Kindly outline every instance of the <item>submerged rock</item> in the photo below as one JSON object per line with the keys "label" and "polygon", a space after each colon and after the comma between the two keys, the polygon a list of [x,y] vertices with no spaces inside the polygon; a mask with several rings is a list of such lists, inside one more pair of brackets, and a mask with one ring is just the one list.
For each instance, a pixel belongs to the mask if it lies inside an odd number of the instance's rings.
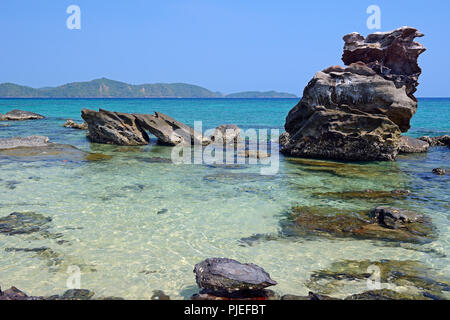
{"label": "submerged rock", "polygon": [[371,199],[375,200],[384,199],[395,199],[399,198],[400,199],[405,198],[412,193],[408,190],[397,189],[390,191],[385,191],[366,189],[368,190],[354,191],[332,192],[313,193],[315,196],[322,197],[332,198],[347,199],[353,199],[355,198],[371,200]]}
{"label": "submerged rock", "polygon": [[86,289],[69,289],[62,295],[54,295],[47,298],[44,299],[46,300],[91,300],[95,293],[90,291]]}
{"label": "submerged rock", "polygon": [[345,43],[343,61],[349,67],[331,67],[317,73],[304,90],[302,99],[288,114],[285,125],[286,133],[280,141],[282,145],[281,151],[287,155],[302,157],[364,161],[373,160],[395,160],[400,147],[401,133],[410,129],[410,120],[417,110],[417,100],[413,95],[421,71],[417,64],[417,58],[426,49],[412,39],[423,35],[413,28],[405,27],[386,33],[375,33],[365,38],[355,32],[344,37]]}
{"label": "submerged rock", "polygon": [[171,296],[166,295],[163,291],[159,290],[154,290],[152,295],[151,300],[171,300],[170,297]]}
{"label": "submerged rock", "polygon": [[255,301],[262,300],[279,300],[279,296],[275,292],[271,290],[264,289],[262,290],[245,290],[235,291],[230,293],[226,292],[216,292],[202,291],[198,294],[194,294],[191,298],[191,300],[245,300],[243,301],[250,300],[248,301],[257,300]]}
{"label": "submerged rock", "polygon": [[270,157],[270,154],[266,152],[253,150],[243,150],[238,152],[238,156],[239,156],[247,158],[255,158],[259,159],[268,158]]}
{"label": "submerged rock", "polygon": [[41,147],[48,146],[49,144],[49,138],[44,136],[31,136],[27,137],[22,137],[4,138],[0,139],[0,150],[10,149],[22,147]]}
{"label": "submerged rock", "polygon": [[14,212],[9,215],[0,219],[0,233],[8,235],[24,234],[28,234],[45,230],[48,228],[47,224],[53,220],[49,217],[46,217],[40,214],[32,212]]}
{"label": "submerged rock", "polygon": [[314,235],[332,237],[350,237],[360,239],[367,239],[393,241],[416,242],[422,243],[431,241],[435,237],[434,230],[430,219],[417,214],[411,211],[385,207],[383,210],[381,207],[371,213],[363,212],[354,212],[329,208],[299,207],[293,207],[290,214],[295,223],[283,222],[283,233],[289,236],[303,236]]}
{"label": "submerged rock", "polygon": [[429,148],[429,143],[422,140],[416,139],[406,136],[402,136],[400,140],[399,151],[399,153],[420,153],[427,152]]}
{"label": "submerged rock", "polygon": [[71,161],[94,161],[107,160],[113,158],[110,156],[97,153],[87,153],[71,145],[50,143],[48,137],[40,136],[33,136],[29,137],[19,137],[3,139],[0,139],[0,156],[12,158],[15,160],[34,161],[45,160],[59,160],[64,162]]}
{"label": "submerged rock", "polygon": [[260,290],[277,284],[277,282],[271,279],[269,274],[262,268],[254,264],[243,264],[235,260],[224,258],[209,258],[195,265],[194,272],[196,275],[196,281],[198,286],[202,289],[206,290],[232,292],[230,291],[247,290]]}
{"label": "submerged rock", "polygon": [[376,275],[380,282],[380,290],[366,291],[360,294],[355,294],[345,298],[352,300],[369,300],[386,299],[390,300],[407,299],[425,299],[428,297],[433,297],[437,299],[443,299],[450,289],[448,279],[443,279],[431,268],[418,261],[408,260],[386,260],[376,261],[364,260],[360,261],[348,260],[333,262],[328,269],[316,271],[312,273],[310,279],[307,283],[308,288],[317,292],[325,294],[338,294],[347,286],[356,289],[358,286],[367,290],[367,282],[369,279],[373,280],[375,269],[380,271]]}
{"label": "submerged rock", "polygon": [[83,130],[87,130],[88,128],[88,126],[86,122],[85,122],[81,124],[77,123],[71,119],[67,119],[63,126],[63,127],[76,129]]}
{"label": "submerged rock", "polygon": [[45,118],[45,117],[39,114],[27,111],[20,110],[16,109],[10,111],[5,114],[0,114],[0,121],[17,121],[32,120],[41,119]]}
{"label": "submerged rock", "polygon": [[403,300],[436,300],[431,298],[425,294],[419,295],[404,293],[387,289],[382,289],[378,290],[374,290],[366,291],[362,293],[352,295],[345,298],[345,300]]}
{"label": "submerged rock", "polygon": [[281,297],[281,300],[339,300],[341,299],[334,298],[329,296],[317,294],[310,291],[308,294],[308,296],[303,296],[289,295],[285,295]]}
{"label": "submerged rock", "polygon": [[14,286],[4,291],[1,290],[1,287],[0,290],[0,300],[43,300],[43,297],[37,297],[29,296]]}

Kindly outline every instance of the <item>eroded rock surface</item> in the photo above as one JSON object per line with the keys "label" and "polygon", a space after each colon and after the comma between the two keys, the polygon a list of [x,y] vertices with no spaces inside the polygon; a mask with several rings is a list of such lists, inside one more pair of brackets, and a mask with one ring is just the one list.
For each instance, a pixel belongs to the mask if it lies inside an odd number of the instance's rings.
{"label": "eroded rock surface", "polygon": [[282,153],[292,156],[348,160],[394,160],[399,151],[402,132],[406,132],[410,127],[410,120],[417,110],[417,101],[413,95],[421,71],[417,63],[417,58],[425,49],[419,44],[413,41],[414,37],[422,36],[416,29],[406,27],[385,33],[375,33],[365,38],[355,32],[344,37],[345,43],[343,61],[348,67],[333,66],[317,73],[304,90],[302,99],[288,114],[285,125],[286,134],[280,139]]}
{"label": "eroded rock surface", "polygon": [[63,126],[63,127],[76,129],[83,130],[87,130],[88,128],[88,126],[86,122],[80,124],[76,122],[71,119],[67,119]]}
{"label": "eroded rock surface", "polygon": [[98,112],[92,110],[84,109],[82,111],[82,117],[86,122],[88,126],[88,137],[92,142],[122,145],[144,145],[149,143],[149,138],[146,132],[136,123],[136,119],[133,115],[117,112],[112,112],[100,109]]}
{"label": "eroded rock surface", "polygon": [[425,36],[413,27],[402,27],[389,32],[378,32],[369,35],[365,38],[358,33],[354,32],[344,36],[345,45],[342,60],[347,65],[360,61],[364,63],[388,80],[393,81],[399,89],[404,86],[408,95],[412,96],[418,85],[418,79],[422,71],[417,62],[419,55],[426,50],[424,46],[414,40],[419,37]]}
{"label": "eroded rock surface", "polygon": [[147,114],[132,114],[108,111],[101,109],[97,112],[92,110],[82,109],[82,117],[86,122],[88,126],[88,138],[93,142],[108,144],[125,145],[145,145],[149,143],[149,138],[147,131],[156,136],[159,144],[173,146],[180,144],[192,144],[196,143],[203,145],[210,143],[210,141],[203,138],[203,134],[195,131],[194,129],[164,114],[157,112],[153,115]]}

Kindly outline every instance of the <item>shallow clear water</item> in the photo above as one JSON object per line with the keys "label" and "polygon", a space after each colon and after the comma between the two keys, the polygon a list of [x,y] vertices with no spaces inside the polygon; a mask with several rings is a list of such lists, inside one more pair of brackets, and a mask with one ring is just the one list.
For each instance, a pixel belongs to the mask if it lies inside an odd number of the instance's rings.
{"label": "shallow clear water", "polygon": [[[125,298],[148,299],[154,290],[162,290],[173,298],[188,298],[197,291],[192,266],[208,257],[227,257],[258,264],[268,271],[279,284],[273,289],[282,294],[307,294],[306,282],[313,271],[326,268],[334,261],[344,259],[360,260],[409,259],[422,261],[446,277],[450,276],[448,253],[449,247],[449,176],[439,177],[431,174],[432,168],[450,165],[450,152],[446,147],[433,148],[428,154],[403,156],[393,163],[352,164],[340,174],[310,171],[303,165],[281,159],[279,174],[272,176],[260,176],[258,166],[249,166],[242,169],[216,168],[204,165],[181,165],[148,162],[151,157],[169,158],[171,149],[153,144],[143,147],[122,147],[91,144],[85,139],[85,132],[61,127],[67,117],[81,122],[80,109],[85,108],[144,113],[162,112],[191,125],[196,120],[202,120],[204,130],[225,123],[234,123],[243,128],[282,128],[287,113],[297,103],[296,99],[254,100],[197,99],[107,100],[27,100],[0,100],[0,114],[15,108],[36,112],[48,116],[45,120],[8,123],[9,127],[0,127],[0,138],[15,136],[46,135],[54,142],[71,144],[83,150],[111,155],[112,159],[101,161],[20,161],[0,157],[0,218],[14,212],[32,211],[52,218],[49,231],[53,235],[61,233],[62,237],[34,234],[8,236],[0,234],[0,284],[5,288],[13,285],[33,295],[49,295],[66,291],[67,266],[76,265],[81,268],[81,287],[95,291],[97,296],[117,296]],[[412,190],[412,196],[387,203],[414,209],[431,217],[439,235],[436,241],[423,245],[395,245],[379,241],[317,238],[311,239],[283,238],[246,244],[238,240],[257,234],[278,235],[285,212],[294,205],[321,206],[367,210],[384,203],[361,200],[337,200],[315,197],[313,193],[322,192],[372,189],[389,190],[401,188]],[[450,99],[421,99],[409,133],[413,136],[450,134]],[[51,257],[37,256],[29,252],[10,252],[5,248],[32,248],[49,247],[57,254]],[[343,290],[342,295],[356,292]]]}

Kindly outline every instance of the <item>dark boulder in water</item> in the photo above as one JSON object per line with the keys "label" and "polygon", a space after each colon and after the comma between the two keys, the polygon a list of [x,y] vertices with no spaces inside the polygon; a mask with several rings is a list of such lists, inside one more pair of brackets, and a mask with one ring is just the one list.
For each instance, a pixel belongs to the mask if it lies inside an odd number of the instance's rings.
{"label": "dark boulder in water", "polygon": [[196,281],[198,286],[202,289],[217,291],[259,290],[278,284],[277,282],[271,279],[269,274],[262,268],[254,264],[243,264],[235,260],[224,258],[209,258],[195,265],[194,272],[196,275]]}
{"label": "dark boulder in water", "polygon": [[16,109],[10,111],[5,114],[0,114],[0,121],[15,121],[34,120],[41,119],[45,118],[45,117],[39,114],[27,111],[20,110]]}
{"label": "dark boulder in water", "polygon": [[442,168],[436,168],[432,170],[432,174],[433,173],[437,175],[445,175],[446,173],[446,169]]}
{"label": "dark boulder in water", "polygon": [[2,291],[0,287],[0,300],[43,300],[43,297],[37,297],[29,296],[17,288],[16,287],[12,287],[4,291]]}

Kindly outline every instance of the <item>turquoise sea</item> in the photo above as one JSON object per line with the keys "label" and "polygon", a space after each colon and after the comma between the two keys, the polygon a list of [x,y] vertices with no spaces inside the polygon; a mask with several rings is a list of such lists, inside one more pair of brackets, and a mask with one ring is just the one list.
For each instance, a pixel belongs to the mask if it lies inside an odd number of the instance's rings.
{"label": "turquoise sea", "polygon": [[[132,299],[149,299],[154,290],[162,290],[176,300],[187,298],[198,291],[192,270],[195,264],[208,257],[228,257],[262,266],[279,284],[272,288],[280,294],[306,295],[309,290],[308,281],[312,272],[329,267],[333,262],[347,259],[379,261],[383,259],[420,261],[436,271],[438,275],[448,279],[450,275],[449,251],[450,247],[450,176],[437,176],[430,173],[434,167],[450,167],[450,150],[445,147],[432,148],[427,154],[401,155],[396,162],[354,163],[349,170],[338,172],[308,170],[307,166],[280,157],[280,170],[275,176],[259,176],[259,166],[248,166],[238,169],[201,165],[176,165],[151,159],[170,157],[171,148],[156,145],[154,139],[150,145],[141,147],[123,147],[93,144],[86,140],[85,132],[61,127],[67,118],[81,122],[81,108],[142,113],[162,112],[190,125],[197,120],[203,121],[203,129],[209,129],[225,123],[234,123],[242,128],[282,129],[286,115],[299,99],[2,99],[0,103],[0,114],[17,108],[45,115],[44,120],[2,123],[9,126],[0,126],[0,138],[35,135],[48,136],[52,142],[69,144],[86,151],[110,155],[112,159],[101,161],[71,161],[40,159],[29,160],[12,157],[0,157],[0,218],[15,212],[34,212],[52,219],[46,234],[0,235],[0,284],[4,289],[13,285],[32,295],[48,295],[65,292],[69,266],[78,266],[81,271],[81,287],[95,292],[97,296],[114,296]],[[284,237],[279,236],[287,212],[294,206],[323,206],[341,209],[368,210],[383,204],[412,209],[431,217],[438,235],[435,241],[423,245],[351,239]],[[419,106],[408,135],[415,137],[426,135],[434,136],[450,134],[450,98],[419,99]],[[405,199],[384,201],[315,197],[317,193],[366,190],[410,189],[412,194]],[[340,288],[331,294],[340,297],[367,290],[361,282]],[[51,248],[44,254],[10,248],[42,248]],[[240,240],[254,236],[255,241]]]}

